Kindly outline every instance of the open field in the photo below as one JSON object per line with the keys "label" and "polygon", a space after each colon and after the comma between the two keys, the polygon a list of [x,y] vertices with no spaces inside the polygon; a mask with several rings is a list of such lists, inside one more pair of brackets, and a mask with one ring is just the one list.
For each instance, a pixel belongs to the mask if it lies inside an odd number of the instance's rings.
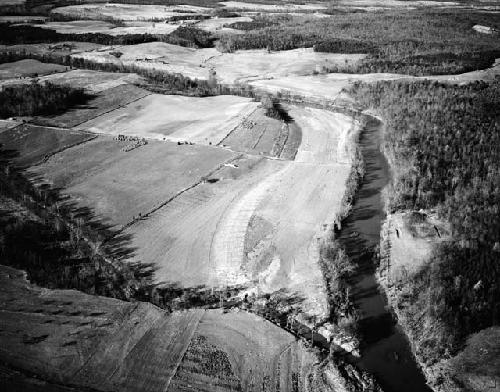
{"label": "open field", "polygon": [[37,60],[25,59],[27,60],[22,60],[11,63],[0,64],[0,79],[7,79],[48,75],[54,73],[63,72],[67,71],[68,67],[56,64],[42,63]]}
{"label": "open field", "polygon": [[64,130],[40,127],[26,124],[23,124],[0,132],[0,142],[6,150],[15,150],[19,156],[14,159],[14,163],[21,166],[29,166],[35,164],[56,152],[64,149],[70,146],[83,142],[92,138],[92,134],[71,130]]}
{"label": "open field", "polygon": [[248,16],[243,16],[239,17],[230,17],[226,18],[222,17],[218,18],[212,18],[200,21],[194,25],[200,29],[212,32],[225,32],[238,33],[240,31],[232,28],[224,27],[224,25],[239,22],[250,22],[253,20]]}
{"label": "open field", "polygon": [[133,85],[127,84],[122,84],[115,87],[112,87],[101,92],[96,93],[86,104],[70,109],[64,113],[59,115],[48,117],[35,117],[34,122],[41,125],[69,128],[74,127],[98,117],[104,114],[117,109],[123,107],[131,102],[138,100],[150,94],[149,92]]}
{"label": "open field", "polygon": [[79,128],[95,132],[115,135],[119,134],[157,139],[161,140],[184,141],[206,144],[217,144],[226,137],[228,133],[238,125],[242,119],[256,108],[258,104],[249,99],[231,96],[221,96],[198,98],[152,94],[86,123],[82,124]]}
{"label": "open field", "polygon": [[313,11],[322,10],[326,9],[326,5],[321,3],[299,4],[273,4],[257,3],[234,1],[226,1],[221,3],[221,4],[230,9],[247,10],[275,12],[278,11],[286,12],[309,11]]}
{"label": "open field", "polygon": [[226,138],[221,141],[221,145],[228,146],[233,150],[287,159],[293,159],[300,143],[301,136],[300,129],[295,123],[286,124],[281,121],[266,116],[264,111],[261,107],[257,108],[240,123]]}
{"label": "open field", "polygon": [[[322,317],[326,312],[326,298],[323,286],[323,279],[318,266],[318,240],[328,232],[327,228],[340,210],[345,184],[350,168],[345,142],[353,128],[352,120],[343,115],[320,110],[292,108],[291,112],[302,132],[302,139],[295,161],[274,161],[250,156],[241,158],[213,173],[211,177],[216,183],[202,183],[179,196],[144,220],[138,221],[125,232],[131,235],[133,247],[137,249],[135,258],[144,262],[154,262],[158,267],[156,277],[158,281],[175,282],[185,286],[207,285],[214,287],[238,284],[246,285],[249,291],[262,290],[269,293],[283,288],[305,300],[302,311]],[[266,222],[267,231],[262,233],[262,227],[253,225],[257,218]],[[262,238],[251,246],[246,243],[248,236]],[[260,136],[253,134],[256,142]]]}
{"label": "open field", "polygon": [[125,20],[129,21],[136,20],[148,20],[152,19],[159,20],[164,20],[170,17],[186,15],[185,11],[189,11],[189,15],[200,14],[206,14],[210,9],[202,7],[185,5],[173,6],[134,4],[116,4],[110,3],[104,4],[91,4],[75,5],[55,8],[50,12],[57,14],[73,17],[92,19],[98,19],[113,18],[119,20]]}
{"label": "open field", "polygon": [[58,154],[39,166],[31,168],[31,172],[44,178],[74,197],[83,205],[93,208],[98,217],[109,221],[111,225],[124,225],[140,215],[144,214],[157,207],[180,191],[200,181],[202,177],[210,172],[235,155],[227,150],[201,146],[176,146],[178,144],[151,141],[147,144],[126,152],[126,148],[135,142],[131,141],[119,141],[107,136],[103,136]]}
{"label": "open field", "polygon": [[[358,61],[366,56],[362,54],[340,54],[315,52],[310,48],[268,53],[265,49],[253,50],[244,50],[233,53],[222,53],[212,48],[197,50],[164,43],[155,42],[135,45],[117,46],[109,49],[76,54],[75,57],[83,58],[93,61],[136,66],[146,68],[153,68],[164,71],[182,74],[189,77],[201,79],[208,79],[210,67],[216,71],[218,81],[225,83],[243,82],[255,79],[266,79],[296,75],[310,75],[334,65],[344,64]],[[113,51],[119,51],[124,54],[118,59],[109,53]]]}
{"label": "open field", "polygon": [[7,45],[0,45],[0,52],[8,52],[19,53],[25,51],[29,53],[40,54],[47,54],[51,53],[59,55],[66,55],[95,50],[103,47],[103,45],[93,43],[83,42],[65,41],[67,42],[62,42],[50,44],[51,43],[29,44]]}
{"label": "open field", "polygon": [[130,21],[124,22],[125,26],[116,26],[109,22],[98,20],[75,20],[77,21],[57,22],[49,22],[35,25],[33,26],[54,30],[59,33],[64,34],[76,34],[99,33],[116,36],[120,35],[135,34],[169,34],[178,28],[178,25],[166,23],[158,23],[142,21]]}
{"label": "open field", "polygon": [[[303,383],[316,360],[293,336],[270,323],[245,312],[223,314],[219,311],[196,310],[183,312],[167,313],[149,304],[124,302],[108,298],[86,295],[77,291],[41,289],[28,283],[22,272],[11,268],[0,266],[0,291],[1,315],[0,353],[3,366],[0,379],[4,386],[27,382],[8,367],[28,372],[55,384],[53,391],[60,384],[69,384],[79,388],[86,387],[98,390],[145,391],[152,392],[191,389],[194,382],[198,391],[240,391],[261,391],[262,383],[267,380],[282,387],[273,390],[287,392],[285,386],[293,382],[292,373],[299,377],[297,391],[304,391]],[[286,378],[279,369],[290,369]],[[276,380],[281,377],[281,384]]]}
{"label": "open field", "polygon": [[40,81],[48,81],[55,84],[66,84],[76,88],[83,88],[90,93],[99,93],[115,87],[137,83],[143,81],[143,78],[134,73],[112,73],[87,70],[73,70],[64,73],[48,75],[48,76],[40,78]]}

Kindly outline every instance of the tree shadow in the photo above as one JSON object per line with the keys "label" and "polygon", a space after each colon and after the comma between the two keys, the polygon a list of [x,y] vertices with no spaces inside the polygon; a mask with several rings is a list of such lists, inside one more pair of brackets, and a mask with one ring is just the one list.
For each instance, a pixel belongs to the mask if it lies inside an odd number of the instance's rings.
{"label": "tree shadow", "polygon": [[[80,206],[70,196],[63,194],[61,189],[48,184],[42,177],[30,173],[13,163],[20,153],[16,151],[3,149],[0,145],[0,194],[2,201],[0,208],[0,256],[2,263],[25,271],[32,282],[44,287],[62,289],[76,289],[90,294],[94,294],[126,300],[143,300],[148,297],[152,287],[155,268],[152,264],[134,263],[129,261],[136,251],[131,245],[131,236],[121,233],[104,220],[96,216],[92,209]],[[108,237],[113,240],[105,242]]]}

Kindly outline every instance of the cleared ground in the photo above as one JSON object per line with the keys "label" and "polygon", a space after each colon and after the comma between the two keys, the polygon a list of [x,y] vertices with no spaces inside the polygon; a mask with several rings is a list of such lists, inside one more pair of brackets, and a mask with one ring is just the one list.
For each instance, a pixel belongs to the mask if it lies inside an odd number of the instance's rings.
{"label": "cleared ground", "polygon": [[17,165],[24,166],[30,166],[50,156],[56,152],[90,139],[95,135],[72,130],[65,130],[41,127],[26,124],[22,124],[14,127],[10,127],[5,130],[0,132],[0,143],[5,150],[10,150],[16,155],[13,160]]}
{"label": "cleared ground", "polygon": [[[303,299],[303,311],[320,317],[325,315],[327,306],[322,277],[318,264],[318,240],[327,232],[326,227],[340,210],[346,180],[350,170],[349,160],[346,156],[344,139],[354,130],[352,120],[346,116],[316,109],[292,108],[290,113],[302,130],[302,141],[294,161],[278,161],[249,156],[236,160],[212,174],[209,180],[180,195],[146,219],[137,222],[126,230],[132,236],[132,246],[137,249],[135,259],[146,263],[153,262],[159,267],[156,273],[157,281],[176,282],[184,286],[205,285],[219,287],[244,284],[250,292],[260,291],[271,292],[282,288]],[[261,219],[265,224],[256,225],[255,221]],[[254,238],[252,247],[246,242]]]}
{"label": "cleared ground", "polygon": [[300,129],[294,122],[287,124],[282,121],[271,118],[266,116],[263,108],[258,107],[239,124],[220,144],[229,147],[234,150],[286,159],[293,159],[300,144],[301,136]]}
{"label": "cleared ground", "polygon": [[16,374],[11,367],[56,383],[70,384],[78,388],[87,387],[101,390],[140,391],[144,392],[192,390],[195,384],[197,391],[261,391],[264,382],[268,384],[266,390],[291,391],[287,386],[293,383],[297,386],[296,391],[303,391],[306,378],[316,360],[293,336],[270,323],[245,312],[223,314],[219,311],[198,310],[167,313],[147,303],[129,303],[107,298],[87,295],[76,291],[41,289],[28,283],[20,271],[0,266],[0,308],[2,332],[0,336],[0,357],[2,361],[1,383],[8,387],[23,380],[17,375],[13,381],[9,376]]}
{"label": "cleared ground", "polygon": [[119,20],[148,20],[152,19],[159,20],[164,20],[173,16],[186,15],[183,11],[190,11],[190,14],[208,13],[210,9],[202,7],[185,5],[170,6],[137,4],[117,4],[109,3],[101,4],[89,4],[75,5],[55,8],[51,12],[55,14],[60,14],[79,18],[94,19],[113,18]]}
{"label": "cleared ground", "polygon": [[64,192],[70,194],[82,205],[92,208],[99,219],[107,221],[112,225],[123,225],[157,207],[180,191],[200,181],[202,177],[236,155],[226,150],[202,146],[178,146],[172,143],[150,141],[147,145],[143,145],[130,151],[124,151],[134,142],[114,140],[111,136],[102,136],[89,142],[67,150],[56,155],[43,164],[31,168],[31,172],[45,178],[57,187],[62,187]]}
{"label": "cleared ground", "polygon": [[[256,79],[265,79],[283,77],[294,75],[310,75],[336,64],[344,64],[348,62],[356,62],[366,56],[362,54],[338,54],[314,52],[312,48],[305,48],[270,53],[265,50],[244,50],[233,53],[221,53],[214,48],[198,49],[185,48],[160,42],[134,45],[118,46],[105,50],[100,50],[77,54],[73,56],[88,59],[94,61],[118,64],[133,65],[143,68],[153,68],[167,72],[180,73],[189,77],[201,79],[209,79],[209,69],[215,69],[217,76],[217,80],[224,83],[246,82]],[[118,59],[109,52],[119,51],[124,54]]]}
{"label": "cleared ground", "polygon": [[41,76],[48,75],[54,73],[67,71],[68,67],[56,64],[44,63],[37,60],[26,59],[15,62],[0,64],[0,79],[6,79],[26,77]]}
{"label": "cleared ground", "polygon": [[34,122],[41,125],[50,126],[71,128],[86,122],[111,111],[124,106],[131,102],[138,100],[150,94],[149,92],[133,85],[123,84],[118,86],[110,88],[91,96],[86,104],[71,109],[62,114],[49,117],[35,117]]}
{"label": "cleared ground", "polygon": [[58,33],[65,34],[76,34],[97,33],[101,33],[115,36],[119,35],[136,34],[169,34],[178,28],[178,25],[171,24],[140,21],[132,21],[124,22],[125,26],[116,26],[113,24],[105,21],[97,20],[75,20],[77,21],[59,22],[48,22],[34,26],[43,28],[56,30]]}
{"label": "cleared ground", "polygon": [[313,11],[325,9],[327,7],[324,3],[301,4],[266,4],[246,2],[232,1],[221,2],[221,4],[228,8],[235,9],[251,10],[262,11],[288,11],[292,12],[303,11]]}
{"label": "cleared ground", "polygon": [[82,124],[79,128],[95,132],[115,135],[122,134],[163,140],[186,141],[202,144],[217,144],[229,134],[239,124],[241,120],[254,110],[258,104],[250,99],[231,96],[221,96],[198,98],[152,94],[86,123]]}

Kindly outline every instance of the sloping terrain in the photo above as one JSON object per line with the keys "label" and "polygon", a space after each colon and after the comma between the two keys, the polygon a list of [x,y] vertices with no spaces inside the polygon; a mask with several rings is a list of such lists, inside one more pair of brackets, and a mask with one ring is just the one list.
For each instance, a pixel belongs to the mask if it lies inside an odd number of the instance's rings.
{"label": "sloping terrain", "polygon": [[[304,390],[304,379],[316,360],[293,336],[270,323],[245,312],[223,314],[219,311],[196,310],[172,313],[167,313],[147,303],[129,303],[68,290],[46,290],[30,284],[22,272],[11,268],[0,266],[0,356],[3,364],[0,373],[0,382],[7,388],[22,385],[33,386],[32,375],[49,382],[48,386],[39,380],[38,387],[45,386],[46,390],[63,391],[65,384],[78,388],[87,387],[99,391],[178,391],[182,390],[213,391],[261,391],[264,384],[267,390],[289,391],[288,384],[295,383],[297,391]],[[286,373],[279,369],[288,369]]]}

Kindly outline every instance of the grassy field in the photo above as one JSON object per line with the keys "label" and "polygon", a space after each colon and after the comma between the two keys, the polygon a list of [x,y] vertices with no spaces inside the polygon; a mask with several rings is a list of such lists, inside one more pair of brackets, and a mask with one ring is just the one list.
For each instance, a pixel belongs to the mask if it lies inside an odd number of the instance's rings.
{"label": "grassy field", "polygon": [[93,135],[83,132],[40,127],[31,125],[24,124],[0,132],[0,142],[5,149],[14,151],[19,155],[13,161],[20,166],[30,166],[43,160],[47,157],[58,151],[63,150],[68,147],[85,141],[91,139]]}
{"label": "grassy field", "polygon": [[79,128],[95,132],[116,135],[120,134],[134,136],[152,138],[161,140],[186,141],[202,144],[217,144],[250,112],[258,105],[249,99],[231,96],[221,96],[202,98],[198,98],[152,94],[86,123],[82,124]]}
{"label": "grassy field", "polygon": [[49,75],[49,74],[67,71],[67,67],[62,65],[46,63],[42,63],[36,60],[26,59],[27,60],[22,60],[11,63],[0,64],[0,79],[7,79],[28,77]]}
{"label": "grassy field", "polygon": [[32,173],[42,176],[67,193],[73,196],[83,205],[91,207],[100,218],[107,220],[113,225],[124,225],[140,214],[144,214],[157,207],[183,189],[201,180],[203,176],[226,160],[234,156],[230,151],[200,146],[177,146],[177,144],[151,141],[147,144],[128,152],[124,151],[131,143],[130,141],[119,141],[107,136],[103,136],[89,142],[63,152],[44,163],[31,169]]}
{"label": "grassy field", "polygon": [[160,23],[141,21],[132,21],[122,22],[120,26],[116,26],[112,23],[106,21],[96,20],[76,20],[74,21],[48,22],[33,26],[54,30],[59,33],[64,34],[77,34],[100,33],[114,36],[132,34],[169,34],[178,28],[178,25],[166,23]]}
{"label": "grassy field", "polygon": [[147,91],[129,84],[123,84],[118,86],[110,88],[98,93],[84,105],[77,107],[71,109],[62,114],[50,117],[38,117],[34,119],[34,122],[40,125],[49,126],[71,128],[96,118],[104,114],[117,109],[146,96],[150,93]]}

